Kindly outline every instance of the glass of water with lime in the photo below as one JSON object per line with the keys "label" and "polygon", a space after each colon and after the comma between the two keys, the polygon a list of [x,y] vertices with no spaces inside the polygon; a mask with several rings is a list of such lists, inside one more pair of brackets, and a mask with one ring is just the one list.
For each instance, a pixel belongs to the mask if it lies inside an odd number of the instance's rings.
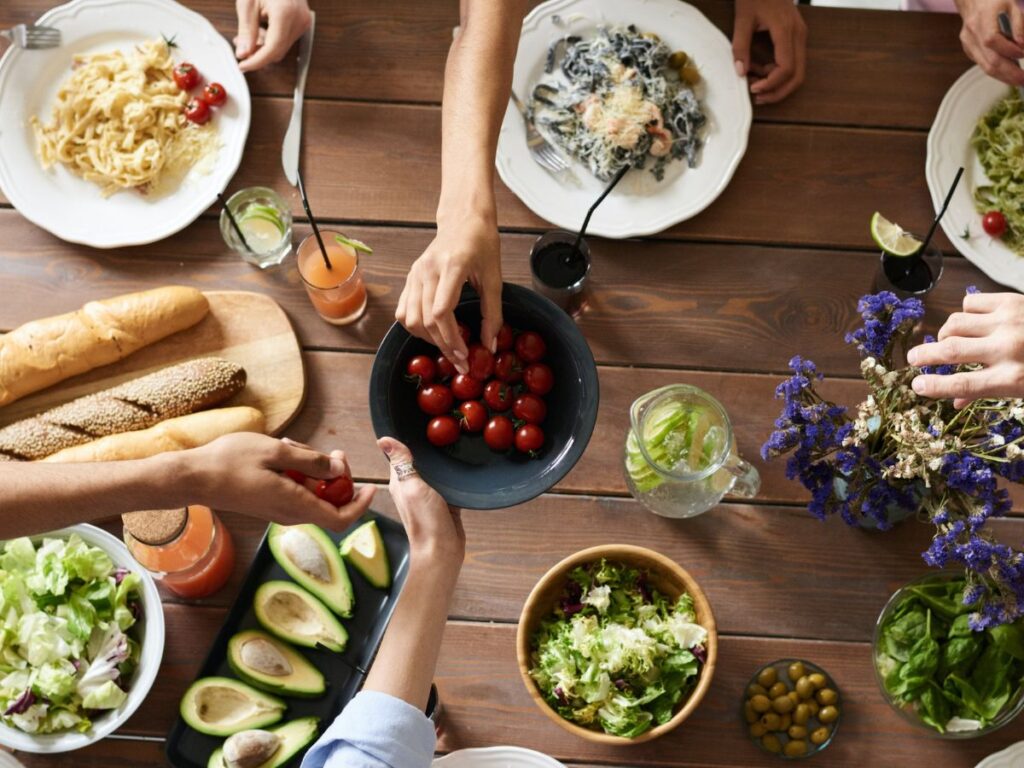
{"label": "glass of water with lime", "polygon": [[[220,219],[220,230],[224,241],[246,261],[262,269],[279,265],[292,250],[292,218],[289,206],[275,191],[267,187],[249,187],[235,193],[227,200],[227,209],[222,209]],[[233,216],[238,230],[232,223],[227,211]]]}

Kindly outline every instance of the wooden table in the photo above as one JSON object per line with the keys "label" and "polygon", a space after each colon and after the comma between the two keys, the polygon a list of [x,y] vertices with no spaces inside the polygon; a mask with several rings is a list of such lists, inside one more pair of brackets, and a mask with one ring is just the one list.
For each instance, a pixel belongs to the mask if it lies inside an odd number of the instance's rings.
{"label": "wooden table", "polygon": [[[883,536],[809,518],[802,490],[756,456],[778,407],[771,394],[793,353],[817,360],[838,399],[853,402],[861,394],[856,355],[841,339],[856,324],[855,299],[869,290],[878,257],[866,228],[874,209],[919,228],[933,212],[924,177],[926,133],[943,93],[968,65],[959,48],[957,17],[805,8],[810,45],[807,83],[782,105],[756,109],[749,150],[728,190],[706,212],[651,239],[594,242],[593,301],[580,323],[599,363],[603,398],[596,430],[582,462],[552,493],[512,511],[464,514],[469,546],[436,676],[447,716],[440,751],[505,743],[533,747],[575,766],[777,766],[748,741],[737,714],[743,686],[760,663],[781,656],[806,656],[833,673],[847,703],[841,730],[820,766],[972,766],[983,756],[1024,737],[1024,720],[980,741],[945,743],[912,728],[891,712],[877,689],[870,662],[870,641],[878,612],[893,590],[926,570],[919,556],[929,541],[928,528],[910,522]],[[344,446],[359,479],[381,483],[387,467],[372,442],[365,392],[374,349],[389,325],[407,268],[430,241],[439,179],[440,110],[443,64],[457,15],[457,0],[318,3],[317,39],[305,107],[304,164],[315,211],[376,248],[364,263],[372,300],[366,318],[346,329],[326,325],[314,314],[292,268],[260,273],[225,251],[213,211],[162,244],[105,252],[64,244],[0,204],[0,329],[40,316],[66,311],[94,298],[171,282],[206,288],[256,290],[272,296],[286,309],[304,346],[309,398],[288,435],[319,447]],[[531,703],[517,673],[514,649],[515,625],[523,599],[549,565],[581,548],[611,541],[651,546],[679,561],[704,585],[722,632],[720,662],[711,692],[693,718],[670,737],[631,749],[599,748],[577,740],[550,723]],[[628,405],[636,396],[669,382],[692,382],[722,400],[734,420],[740,450],[763,471],[763,491],[753,504],[727,503],[697,519],[673,522],[644,512],[627,494],[620,467]],[[77,767],[162,764],[163,738],[231,600],[264,527],[248,519],[225,515],[241,549],[231,586],[197,606],[166,597],[167,642],[162,672],[142,708],[117,735],[73,756]],[[299,218],[299,199],[283,178],[279,158],[295,72],[291,60],[251,77],[254,124],[235,188],[263,182],[288,195]],[[544,224],[499,183],[498,195],[506,280],[528,284],[526,253]],[[948,256],[945,277],[928,304],[933,327],[958,304],[966,285],[995,287],[940,238]],[[0,7],[0,27],[36,17],[48,0],[6,0]],[[233,4],[223,0],[193,1],[229,37],[234,31]],[[731,2],[696,1],[722,29],[731,30]],[[997,522],[998,533],[1018,543],[1024,532],[1020,519]],[[20,756],[31,768],[66,765],[69,757]]]}

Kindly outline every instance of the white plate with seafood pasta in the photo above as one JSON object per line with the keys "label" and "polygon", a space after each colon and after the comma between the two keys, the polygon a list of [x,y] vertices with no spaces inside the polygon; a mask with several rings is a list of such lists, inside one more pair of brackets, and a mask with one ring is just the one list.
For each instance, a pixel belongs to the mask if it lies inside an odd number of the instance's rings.
{"label": "white plate with seafood pasta", "polygon": [[[228,43],[204,17],[171,0],[75,0],[45,12],[36,23],[59,28],[63,38],[61,47],[39,50],[8,49],[0,61],[0,190],[24,217],[62,239],[104,249],[141,244],[166,238],[187,226],[214,202],[238,169],[249,128],[251,107],[248,87]],[[210,83],[220,83],[228,95],[223,104],[210,108],[210,120],[201,126],[184,118],[185,102]],[[193,64],[203,78],[199,86],[187,92],[174,82],[172,67],[185,62]]]}
{"label": "white plate with seafood pasta", "polygon": [[530,110],[538,129],[570,164],[567,171],[553,174],[533,161],[526,143],[526,128],[519,112],[510,101],[500,132],[496,163],[501,180],[536,214],[563,229],[578,229],[586,212],[618,168],[628,161],[641,166],[630,171],[594,215],[588,231],[604,237],[623,238],[657,233],[704,210],[726,188],[746,150],[752,112],[746,79],[736,75],[730,41],[699,10],[679,0],[548,0],[525,18],[513,78],[513,90]]}

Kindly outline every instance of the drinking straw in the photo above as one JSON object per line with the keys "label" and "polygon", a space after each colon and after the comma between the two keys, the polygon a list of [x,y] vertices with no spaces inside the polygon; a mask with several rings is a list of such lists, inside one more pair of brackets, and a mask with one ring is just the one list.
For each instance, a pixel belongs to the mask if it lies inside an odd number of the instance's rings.
{"label": "drinking straw", "polygon": [[582,226],[578,233],[575,241],[573,245],[573,250],[566,260],[566,264],[571,263],[575,256],[582,256],[579,249],[582,240],[594,212],[601,203],[615,187],[624,176],[631,168],[631,164],[627,163],[619,169],[606,188],[589,209],[587,213]]}
{"label": "drinking straw", "polygon": [[326,266],[329,271],[333,268],[327,253],[316,221],[312,213],[304,187],[301,171],[297,171],[297,177],[298,187],[301,199],[306,215],[310,222]]}
{"label": "drinking straw", "polygon": [[941,219],[945,213],[949,205],[963,173],[965,168],[960,167],[957,172],[951,186],[948,191],[941,208],[933,221],[929,230],[918,253],[923,253],[927,248]]}
{"label": "drinking straw", "polygon": [[223,205],[223,209],[234,230],[244,246],[249,253],[254,253],[252,249],[247,242],[245,237],[229,207],[222,193],[218,192],[217,196],[219,200]]}

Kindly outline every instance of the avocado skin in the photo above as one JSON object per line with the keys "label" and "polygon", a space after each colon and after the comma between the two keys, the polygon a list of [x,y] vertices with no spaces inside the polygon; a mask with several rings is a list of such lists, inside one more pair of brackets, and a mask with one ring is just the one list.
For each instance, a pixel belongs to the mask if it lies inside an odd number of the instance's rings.
{"label": "avocado skin", "polygon": [[[213,676],[196,680],[183,695],[179,708],[180,714],[187,724],[195,730],[208,735],[226,737],[243,730],[262,728],[275,723],[281,719],[287,706],[283,700],[258,690],[240,681],[225,677]],[[194,711],[194,696],[204,686],[213,684],[233,688],[248,696],[272,705],[275,708],[260,716],[235,726],[219,727],[203,722]]]}
{"label": "avocado skin", "polygon": [[[228,641],[227,652],[227,661],[233,672],[243,681],[257,688],[273,694],[284,695],[300,698],[317,698],[323,695],[326,689],[326,683],[322,674],[300,653],[289,645],[259,630],[245,630],[236,634]],[[241,646],[247,639],[261,637],[279,648],[292,664],[293,672],[291,676],[278,677],[263,675],[245,665],[237,655]],[[312,681],[312,685],[290,684],[289,679],[295,677],[298,670],[305,672]]]}
{"label": "avocado skin", "polygon": [[[343,558],[355,568],[371,585],[378,589],[389,589],[392,582],[391,570],[386,548],[375,520],[371,520],[361,525],[340,543],[339,550]],[[376,544],[376,556],[367,561],[354,546],[355,540],[367,530]]]}
{"label": "avocado skin", "polygon": [[[294,526],[283,526],[272,522],[269,528],[267,538],[270,550],[278,564],[299,584],[313,594],[338,615],[346,619],[352,616],[355,601],[354,594],[344,563],[334,543],[321,528],[312,524],[302,524]],[[331,582],[324,584],[312,578],[290,560],[284,552],[280,543],[280,537],[290,528],[301,529],[313,539],[324,554],[331,567],[334,578]]]}
{"label": "avocado skin", "polygon": [[[257,589],[254,599],[254,613],[261,626],[274,636],[289,643],[300,646],[313,648],[320,647],[339,653],[344,651],[347,645],[348,633],[335,616],[319,599],[297,584],[281,580],[267,581]],[[264,613],[262,596],[272,591],[288,591],[299,596],[318,612],[340,640],[329,644],[312,641],[293,633],[279,626]]]}
{"label": "avocado skin", "polygon": [[[271,760],[263,764],[258,768],[279,768],[287,763],[300,751],[308,746],[317,738],[319,731],[319,717],[307,717],[290,721],[267,730],[278,735],[282,740],[282,744]],[[222,753],[222,747],[218,747],[211,755],[207,764],[207,768],[226,768]]]}

